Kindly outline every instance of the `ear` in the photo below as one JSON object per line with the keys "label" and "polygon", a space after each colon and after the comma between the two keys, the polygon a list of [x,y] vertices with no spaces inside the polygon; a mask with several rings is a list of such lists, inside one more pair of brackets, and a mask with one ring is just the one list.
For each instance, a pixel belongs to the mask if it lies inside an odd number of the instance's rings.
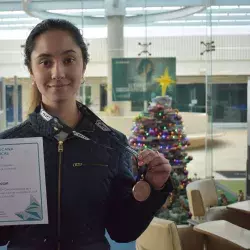
{"label": "ear", "polygon": [[35,79],[33,74],[31,73],[30,72],[30,77],[32,81],[32,84],[34,87],[35,83]]}

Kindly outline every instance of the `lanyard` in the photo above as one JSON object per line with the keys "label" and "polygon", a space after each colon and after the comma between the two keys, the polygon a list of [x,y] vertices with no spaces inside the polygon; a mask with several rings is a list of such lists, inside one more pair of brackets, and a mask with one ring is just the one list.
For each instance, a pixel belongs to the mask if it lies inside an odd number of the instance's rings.
{"label": "lanyard", "polygon": [[[137,162],[138,154],[132,147],[131,147],[125,143],[122,143],[120,139],[116,136],[116,132],[110,127],[107,125],[97,116],[88,108],[80,103],[77,103],[78,107],[80,110],[84,109],[84,115],[97,127],[103,132],[107,133],[110,137],[116,141],[121,147],[131,155],[133,155]],[[40,113],[41,117],[52,126],[57,134],[62,131],[67,132],[65,133],[71,134],[71,133],[75,136],[84,140],[89,140],[94,141],[83,134],[76,131],[62,122],[59,118],[55,117],[54,117],[49,114],[42,108],[41,107]],[[147,166],[146,165],[136,169],[138,169],[138,175],[136,181],[140,180],[141,176],[145,176],[147,170]],[[137,164],[138,166],[138,161]]]}

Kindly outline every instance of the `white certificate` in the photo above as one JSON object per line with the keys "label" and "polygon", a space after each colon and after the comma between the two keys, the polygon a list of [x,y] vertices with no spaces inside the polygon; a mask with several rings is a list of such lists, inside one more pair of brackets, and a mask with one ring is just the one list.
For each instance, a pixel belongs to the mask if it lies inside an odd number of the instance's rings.
{"label": "white certificate", "polygon": [[35,224],[48,224],[47,200],[46,193],[45,173],[44,162],[43,139],[41,138],[27,138],[23,139],[8,139],[0,140],[0,225],[12,225]]}

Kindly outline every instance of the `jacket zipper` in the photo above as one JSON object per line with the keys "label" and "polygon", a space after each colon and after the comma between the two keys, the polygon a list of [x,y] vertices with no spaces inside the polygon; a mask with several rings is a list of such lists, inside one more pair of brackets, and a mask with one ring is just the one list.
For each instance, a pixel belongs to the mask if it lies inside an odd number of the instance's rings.
{"label": "jacket zipper", "polygon": [[[81,166],[99,166],[108,167],[108,165],[106,164],[90,163],[87,164],[81,163],[80,167]],[[76,167],[77,167],[77,166],[76,165]]]}
{"label": "jacket zipper", "polygon": [[58,209],[57,226],[57,239],[58,237],[57,246],[57,250],[60,250],[60,246],[61,228],[61,183],[62,165],[62,156],[64,148],[63,147],[63,141],[59,141],[58,144],[59,161],[58,170],[58,191]]}

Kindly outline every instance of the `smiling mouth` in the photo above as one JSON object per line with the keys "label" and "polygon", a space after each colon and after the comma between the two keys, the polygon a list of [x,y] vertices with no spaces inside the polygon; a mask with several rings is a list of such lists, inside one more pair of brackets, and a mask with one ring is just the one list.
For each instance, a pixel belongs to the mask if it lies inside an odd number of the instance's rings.
{"label": "smiling mouth", "polygon": [[68,84],[65,84],[61,85],[55,85],[47,86],[50,88],[62,88],[70,85]]}

